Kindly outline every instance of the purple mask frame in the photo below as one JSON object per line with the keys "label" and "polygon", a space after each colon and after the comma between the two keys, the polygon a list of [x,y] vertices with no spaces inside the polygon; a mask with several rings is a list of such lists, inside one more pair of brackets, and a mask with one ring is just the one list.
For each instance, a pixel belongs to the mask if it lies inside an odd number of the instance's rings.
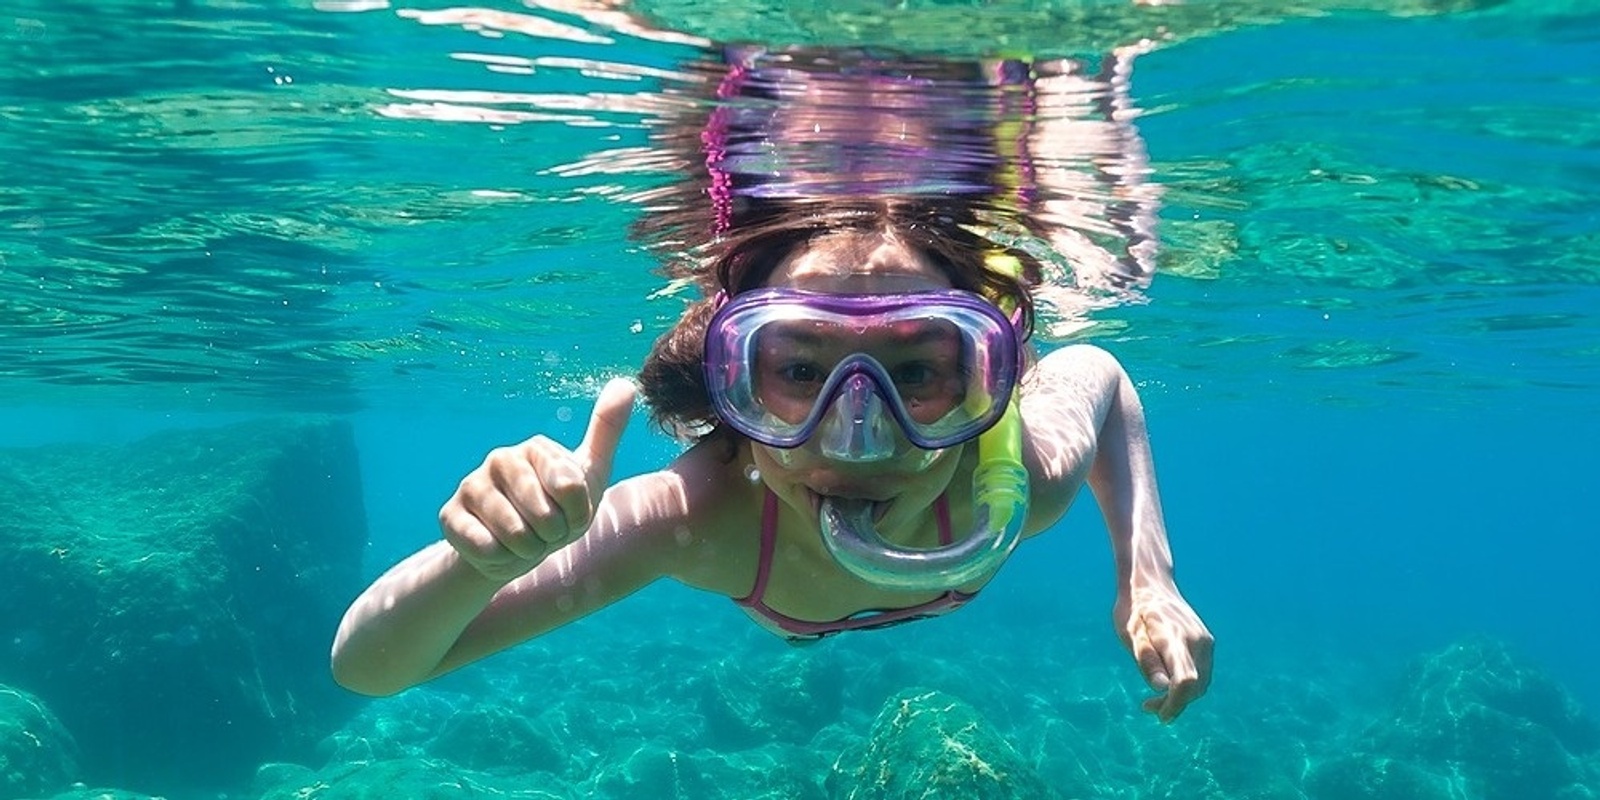
{"label": "purple mask frame", "polygon": [[[704,371],[712,405],[721,420],[752,440],[781,449],[797,448],[815,435],[844,384],[859,374],[869,380],[910,443],[923,450],[937,450],[971,440],[992,426],[1003,416],[1020,376],[1024,344],[1015,322],[977,293],[952,289],[896,294],[840,294],[773,288],[751,291],[732,299],[720,294],[706,333]],[[742,345],[755,337],[738,329],[742,318],[757,311],[771,311],[776,307],[848,319],[870,320],[903,311],[937,320],[981,318],[989,323],[975,342],[984,349],[991,364],[982,377],[982,390],[991,400],[983,412],[940,433],[938,424],[920,424],[906,408],[887,370],[877,359],[860,351],[838,360],[817,393],[813,407],[805,420],[786,431],[774,430],[756,418],[767,412],[752,413],[738,398],[755,395],[748,385],[751,353]]]}

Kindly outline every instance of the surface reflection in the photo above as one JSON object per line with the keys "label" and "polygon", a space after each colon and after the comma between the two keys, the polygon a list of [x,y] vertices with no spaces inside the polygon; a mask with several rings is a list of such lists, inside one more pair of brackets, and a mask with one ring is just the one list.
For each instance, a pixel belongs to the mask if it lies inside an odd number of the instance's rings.
{"label": "surface reflection", "polygon": [[[721,228],[764,206],[844,203],[849,192],[910,196],[1037,260],[1044,339],[1104,336],[1173,386],[1224,386],[1273,380],[1252,365],[1275,364],[1329,374],[1325,393],[1399,384],[1432,392],[1528,385],[1592,388],[1596,265],[1592,214],[1591,45],[1555,4],[1444,0],[1061,4],[722,4],[548,0],[428,9],[378,0],[326,0],[290,7],[248,0],[18,2],[11,25],[0,25],[0,155],[12,180],[0,188],[0,369],[34,396],[148,393],[153,402],[350,408],[398,390],[477,399],[589,395],[600,375],[632,363],[681,310],[676,298]],[[650,253],[624,240],[639,217]],[[1141,305],[1159,262],[1159,303]],[[1567,328],[1535,325],[1552,313],[1576,320]],[[1335,6],[1384,14],[1320,16]],[[782,47],[719,46],[732,38]],[[663,259],[675,283],[650,272]],[[1485,41],[1505,58],[1481,59]]]}
{"label": "surface reflection", "polygon": [[1095,308],[1140,300],[1155,270],[1159,195],[1135,122],[1140,114],[1131,97],[1129,76],[1142,47],[1126,47],[1097,60],[939,59],[876,50],[729,46],[685,66],[689,77],[668,89],[658,108],[669,113],[651,118],[652,146],[643,150],[601,152],[564,168],[567,175],[616,170],[626,163],[642,169],[677,168],[686,178],[631,197],[646,208],[636,230],[680,257],[668,272],[708,288],[703,272],[727,234],[821,207],[899,198],[928,208],[929,224],[960,225],[997,245],[1026,252],[1039,272],[1042,333],[1060,338],[1082,328]]}
{"label": "surface reflection", "polygon": [[559,10],[586,20],[585,30],[520,12],[457,9],[429,12],[399,10],[398,16],[427,25],[452,25],[495,40],[508,33],[578,44],[607,43],[623,35],[683,46],[679,60],[660,66],[569,56],[516,57],[494,52],[454,52],[451,57],[499,73],[582,77],[599,90],[534,92],[394,87],[377,112],[390,118],[516,125],[542,122],[587,129],[643,128],[647,141],[595,150],[547,169],[548,174],[572,180],[574,193],[594,192],[630,202],[641,210],[634,231],[668,260],[676,288],[698,280],[724,234],[816,206],[894,197],[917,202],[1003,247],[1020,250],[1036,260],[1041,335],[1064,340],[1088,325],[1093,310],[1141,300],[1155,269],[1159,241],[1156,226],[1161,194],[1136,125],[1140,112],[1130,92],[1134,61],[1155,46],[1147,38],[1096,57],[1042,59],[936,57],[883,49],[719,45],[684,34],[654,31],[642,20],[608,5],[561,3]]}

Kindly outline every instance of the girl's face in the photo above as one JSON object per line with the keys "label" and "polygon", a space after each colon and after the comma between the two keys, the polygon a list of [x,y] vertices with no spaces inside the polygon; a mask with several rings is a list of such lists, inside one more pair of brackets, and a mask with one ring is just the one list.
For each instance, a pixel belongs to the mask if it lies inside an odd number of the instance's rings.
{"label": "girl's face", "polygon": [[[915,522],[947,488],[956,469],[963,445],[930,452],[907,446],[904,453],[887,460],[859,463],[828,459],[810,442],[785,451],[752,442],[753,460],[767,486],[787,504],[817,519],[822,497],[829,496],[870,499],[879,502],[876,512],[880,530],[886,533]],[[926,257],[896,241],[876,234],[845,233],[821,238],[779,265],[764,285],[838,294],[889,294],[951,288],[951,283]]]}

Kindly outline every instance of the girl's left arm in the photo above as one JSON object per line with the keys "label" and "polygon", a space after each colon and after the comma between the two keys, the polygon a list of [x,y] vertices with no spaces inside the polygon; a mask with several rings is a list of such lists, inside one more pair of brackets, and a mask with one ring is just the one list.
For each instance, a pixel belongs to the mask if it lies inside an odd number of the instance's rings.
{"label": "girl's left arm", "polygon": [[1113,612],[1118,634],[1133,656],[1150,686],[1160,694],[1145,701],[1144,708],[1168,723],[1207,689],[1211,674],[1213,636],[1177,589],[1142,404],[1125,370],[1108,352],[1092,346],[1080,345],[1055,350],[1039,361],[1023,384],[1022,410],[1030,444],[1028,450],[1034,502],[1028,527],[1036,531],[1057,521],[1085,481],[1090,485],[1107,525],[1117,574],[1117,597]]}

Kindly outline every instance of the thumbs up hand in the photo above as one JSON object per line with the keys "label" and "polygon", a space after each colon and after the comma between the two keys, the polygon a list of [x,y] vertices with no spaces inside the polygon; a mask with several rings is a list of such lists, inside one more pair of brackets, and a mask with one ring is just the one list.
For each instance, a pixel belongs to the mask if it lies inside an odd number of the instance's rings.
{"label": "thumbs up hand", "polygon": [[534,568],[549,555],[582,537],[592,522],[601,497],[607,487],[616,449],[628,422],[636,389],[630,380],[619,378],[611,381],[600,391],[583,441],[573,451],[541,434],[520,444],[493,449],[482,464],[466,476],[438,514],[443,536],[465,561],[493,582],[508,582]]}

